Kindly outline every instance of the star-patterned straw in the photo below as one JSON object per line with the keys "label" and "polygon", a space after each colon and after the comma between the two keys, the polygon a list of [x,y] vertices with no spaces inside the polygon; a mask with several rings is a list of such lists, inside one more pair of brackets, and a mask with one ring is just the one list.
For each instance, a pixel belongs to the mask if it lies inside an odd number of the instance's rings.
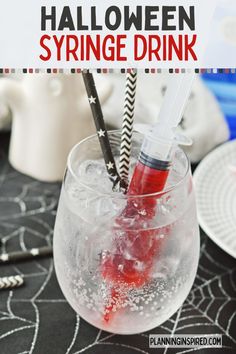
{"label": "star-patterned straw", "polygon": [[119,174],[118,174],[114,158],[112,152],[105,124],[101,107],[93,76],[89,71],[82,73],[90,105],[98,136],[106,166],[108,174],[110,179],[113,183],[113,190],[119,185],[117,184],[122,185]]}

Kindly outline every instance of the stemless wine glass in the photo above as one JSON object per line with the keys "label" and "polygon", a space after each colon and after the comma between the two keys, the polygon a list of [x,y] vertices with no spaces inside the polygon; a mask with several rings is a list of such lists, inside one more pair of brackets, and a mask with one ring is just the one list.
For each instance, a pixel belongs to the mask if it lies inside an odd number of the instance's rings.
{"label": "stemless wine glass", "polygon": [[[62,187],[55,227],[54,242],[54,259],[58,281],[67,300],[77,313],[88,322],[99,328],[109,332],[120,334],[134,334],[152,329],[167,320],[182,304],[190,291],[196,274],[199,256],[199,230],[196,217],[195,200],[189,161],[182,150],[176,146],[172,167],[164,191],[150,195],[132,196],[112,191],[112,185],[107,174],[97,136],[91,136],[74,147],[69,155],[67,168]],[[134,133],[133,140],[131,167],[131,176],[141,148],[142,135]],[[121,132],[115,131],[109,133],[113,154],[118,160]],[[152,205],[152,216],[148,215],[150,205]]]}

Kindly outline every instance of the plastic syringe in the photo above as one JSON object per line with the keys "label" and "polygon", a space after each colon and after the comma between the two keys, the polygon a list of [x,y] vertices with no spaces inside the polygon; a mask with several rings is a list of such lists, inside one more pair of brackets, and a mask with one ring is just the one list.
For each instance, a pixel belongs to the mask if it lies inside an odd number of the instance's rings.
{"label": "plastic syringe", "polygon": [[128,192],[129,195],[139,195],[155,193],[162,191],[165,185],[169,172],[172,161],[172,156],[173,146],[179,143],[177,138],[176,138],[174,129],[177,127],[181,120],[186,103],[190,93],[195,74],[191,73],[182,74],[174,75],[170,77],[163,103],[160,112],[158,122],[146,135],[143,142],[138,162],[135,168]]}

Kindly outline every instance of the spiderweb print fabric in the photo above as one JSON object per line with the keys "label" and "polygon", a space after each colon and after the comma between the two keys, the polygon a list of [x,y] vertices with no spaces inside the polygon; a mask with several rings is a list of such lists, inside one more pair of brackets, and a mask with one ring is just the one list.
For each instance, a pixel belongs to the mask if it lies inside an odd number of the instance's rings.
{"label": "spiderweb print fabric", "polygon": [[[235,260],[223,252],[204,235],[202,236],[200,263],[197,276],[193,287],[183,306],[165,323],[152,331],[132,336],[118,336],[101,331],[91,326],[77,316],[67,303],[58,285],[55,274],[52,259],[43,259],[22,263],[0,266],[0,277],[19,274],[24,276],[25,286],[12,291],[0,291],[0,354],[77,354],[81,353],[90,354],[131,354],[140,353],[147,354],[158,353],[162,354],[179,353],[233,353],[236,349],[236,267]],[[0,156],[0,237],[2,241],[2,252],[6,252],[40,247],[52,244],[53,229],[60,188],[59,184],[40,183],[13,170],[8,163],[5,153],[1,149]],[[154,349],[148,349],[148,334],[223,334],[223,349],[206,348],[202,349],[172,348]]]}

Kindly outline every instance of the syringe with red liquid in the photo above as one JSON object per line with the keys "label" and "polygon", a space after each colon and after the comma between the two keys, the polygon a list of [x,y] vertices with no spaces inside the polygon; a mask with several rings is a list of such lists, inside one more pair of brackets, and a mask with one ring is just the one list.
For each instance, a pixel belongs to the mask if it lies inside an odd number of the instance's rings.
{"label": "syringe with red liquid", "polygon": [[[164,189],[169,173],[171,161],[162,161],[148,157],[144,152],[141,152],[138,163],[135,168],[128,192],[128,199],[126,207],[116,222],[125,232],[124,238],[115,236],[115,253],[108,254],[103,258],[102,273],[103,277],[111,283],[116,285],[120,283],[128,285],[132,288],[137,288],[141,287],[147,283],[150,277],[154,259],[161,246],[162,240],[158,238],[158,233],[167,232],[163,229],[155,230],[149,230],[143,229],[143,224],[152,219],[155,215],[158,196],[154,194],[160,192]],[[109,322],[114,310],[118,304],[126,300],[122,298],[115,286],[111,290],[109,304],[105,309],[104,321]],[[134,220],[133,228],[127,229],[126,220]],[[139,196],[153,194],[153,196],[148,196],[144,198]]]}
{"label": "syringe with red liquid", "polygon": [[[137,288],[141,287],[149,282],[154,261],[157,255],[163,241],[158,238],[158,234],[164,230],[154,229],[145,230],[142,225],[149,220],[152,220],[156,213],[156,207],[157,201],[165,187],[166,183],[172,163],[174,146],[178,143],[175,139],[175,134],[173,130],[180,122],[185,104],[189,95],[193,79],[193,75],[189,74],[180,74],[171,78],[164,100],[159,117],[159,123],[145,136],[138,162],[135,168],[128,190],[128,199],[126,207],[116,221],[120,228],[124,230],[123,238],[115,236],[115,252],[104,255],[102,262],[102,275],[105,280],[114,285],[110,294],[111,298],[110,304],[105,309],[104,321],[109,322],[111,319],[111,314],[118,303],[122,301],[121,296],[116,289],[120,282],[133,288]],[[126,223],[126,219],[134,219],[133,227],[127,230]],[[165,229],[165,233],[169,231]]]}

